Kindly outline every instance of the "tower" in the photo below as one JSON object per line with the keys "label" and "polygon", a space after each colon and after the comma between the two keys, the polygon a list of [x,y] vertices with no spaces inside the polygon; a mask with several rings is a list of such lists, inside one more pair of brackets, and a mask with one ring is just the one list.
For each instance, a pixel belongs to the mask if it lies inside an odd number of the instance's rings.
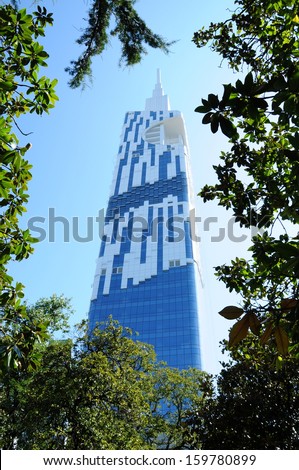
{"label": "tower", "polygon": [[159,360],[164,360],[170,366],[182,369],[190,367],[201,368],[197,287],[199,280],[197,249],[191,233],[190,216],[192,209],[192,194],[187,137],[183,118],[180,112],[170,110],[168,96],[164,95],[158,70],[156,85],[151,98],[146,100],[145,110],[126,113],[105,220],[104,230],[96,270],[89,314],[89,329],[93,329],[97,323],[106,319],[110,315],[121,323],[139,333],[139,340],[154,345]]}

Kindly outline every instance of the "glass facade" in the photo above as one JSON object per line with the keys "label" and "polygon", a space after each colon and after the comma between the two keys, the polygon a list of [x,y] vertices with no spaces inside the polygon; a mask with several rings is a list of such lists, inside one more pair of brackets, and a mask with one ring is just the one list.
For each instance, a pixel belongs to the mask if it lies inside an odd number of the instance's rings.
{"label": "glass facade", "polygon": [[188,144],[183,118],[180,112],[170,110],[168,98],[162,91],[159,73],[153,96],[146,101],[145,111],[126,113],[121,139],[105,220],[105,224],[96,271],[89,314],[89,327],[91,332],[97,323],[104,320],[110,315],[121,323],[139,333],[138,339],[154,345],[158,359],[166,361],[169,366],[181,368],[194,367],[201,368],[197,288],[199,275],[196,246],[192,239],[189,214],[192,207],[192,191],[190,177]]}

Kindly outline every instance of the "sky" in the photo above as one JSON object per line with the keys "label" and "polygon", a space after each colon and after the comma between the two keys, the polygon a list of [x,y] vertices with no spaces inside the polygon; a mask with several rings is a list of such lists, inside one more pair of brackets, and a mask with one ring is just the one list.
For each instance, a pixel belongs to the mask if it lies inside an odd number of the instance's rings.
{"label": "sky", "polygon": [[[120,47],[114,38],[102,55],[93,61],[93,81],[84,89],[71,90],[68,85],[69,77],[64,70],[81,52],[75,41],[79,37],[89,5],[87,0],[59,0],[41,2],[54,14],[54,26],[47,28],[46,37],[41,41],[50,55],[47,68],[41,73],[58,80],[57,93],[60,99],[50,116],[26,116],[22,121],[23,133],[33,132],[28,138],[22,137],[21,144],[32,143],[32,149],[26,154],[33,167],[29,189],[30,197],[26,215],[22,220],[23,228],[33,221],[43,230],[46,239],[35,245],[34,254],[27,260],[11,265],[10,272],[16,280],[24,283],[27,302],[31,304],[42,297],[62,294],[71,299],[75,312],[70,321],[73,325],[87,318],[95,269],[100,246],[95,218],[107,205],[115,160],[125,113],[144,109],[145,101],[152,93],[156,80],[156,70],[160,68],[164,91],[169,96],[172,109],[181,111],[184,115],[189,141],[194,190],[196,195],[204,184],[217,182],[212,165],[218,164],[220,151],[228,148],[227,139],[219,133],[214,135],[207,126],[201,125],[202,116],[193,111],[209,93],[222,93],[222,84],[236,81],[238,77],[230,71],[217,54],[206,48],[198,49],[192,41],[193,33],[201,27],[228,17],[233,0],[189,0],[185,2],[174,0],[138,0],[135,6],[140,15],[153,30],[169,40],[176,40],[169,55],[150,49],[140,64],[129,68],[119,67]],[[231,323],[217,314],[226,305],[237,305],[239,301],[235,294],[230,294],[214,275],[214,266],[226,263],[237,256],[246,258],[250,240],[249,233],[232,224],[230,213],[213,203],[204,203],[196,196],[196,215],[202,219],[196,227],[200,240],[201,267],[204,286],[202,293],[200,317],[203,369],[211,373],[218,373],[223,357],[218,342],[227,337]],[[32,1],[21,0],[22,6],[31,9]],[[64,219],[56,219],[51,233],[48,222],[55,217]]]}

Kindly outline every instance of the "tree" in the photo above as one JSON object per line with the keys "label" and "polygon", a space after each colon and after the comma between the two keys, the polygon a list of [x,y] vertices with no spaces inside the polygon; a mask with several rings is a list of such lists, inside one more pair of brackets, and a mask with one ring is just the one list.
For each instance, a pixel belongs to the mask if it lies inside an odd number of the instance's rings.
{"label": "tree", "polygon": [[[194,432],[188,425],[190,417],[195,413],[205,409],[205,401],[213,395],[212,376],[197,369],[180,370],[166,367],[162,367],[157,369],[154,375],[154,393],[151,402],[151,407],[155,420],[155,435],[152,437],[148,430],[149,441],[155,448],[168,450],[189,449],[191,443],[195,437]],[[186,432],[187,427],[190,432]]]}
{"label": "tree", "polygon": [[291,450],[299,449],[299,414],[298,410],[299,400],[298,389],[299,385],[298,366],[297,361],[292,359],[286,360],[283,367],[278,369],[269,367],[275,355],[275,346],[273,341],[264,348],[259,343],[257,338],[251,333],[242,344],[231,349],[231,361],[224,365],[217,379],[217,390],[212,397],[207,398],[204,405],[198,412],[193,414],[188,424],[193,432],[193,444],[196,449],[199,444],[204,449],[270,450],[278,449]]}
{"label": "tree", "polygon": [[68,318],[72,311],[69,300],[62,296],[54,295],[48,299],[42,298],[33,305],[25,305],[26,310],[24,314],[14,319],[2,318],[2,329],[0,333],[0,340],[2,356],[3,359],[0,366],[3,372],[8,369],[12,368],[19,369],[36,368],[41,355],[41,349],[35,346],[43,342],[47,345],[50,339],[55,332],[67,333],[69,330]]}
{"label": "tree", "polygon": [[[19,347],[24,351],[25,346],[28,342],[28,337],[37,324],[42,324],[45,330],[42,343],[35,342],[30,345],[32,349],[30,355],[24,354],[17,354],[11,357],[11,361],[15,362],[14,366],[9,367],[5,364],[1,364],[0,373],[0,412],[2,427],[0,440],[1,446],[10,449],[14,448],[16,439],[24,433],[24,423],[26,420],[25,410],[26,404],[29,408],[32,395],[31,385],[33,372],[37,370],[44,355],[44,352],[51,348],[54,336],[57,332],[64,333],[69,331],[68,320],[72,310],[69,300],[62,296],[53,295],[51,298],[43,298],[34,304],[26,307],[27,315],[22,318],[22,321],[8,322],[5,332],[1,337],[1,344],[10,346],[13,343],[17,352]],[[68,354],[70,351],[70,342],[57,342],[57,344],[65,345],[68,344]],[[62,355],[64,349],[61,347],[59,351]]]}
{"label": "tree", "polygon": [[[41,115],[51,109],[57,99],[54,89],[57,81],[38,75],[40,67],[46,66],[47,53],[37,40],[40,36],[44,36],[45,27],[52,24],[52,15],[44,8],[38,6],[35,12],[28,14],[25,9],[19,10],[10,5],[0,5],[0,12],[0,175],[0,221],[0,277],[1,289],[0,293],[1,333],[0,353],[3,361],[10,365],[19,360],[32,349],[34,341],[41,339],[44,333],[44,325],[36,323],[19,339],[18,344],[7,342],[6,328],[11,324],[27,321],[27,314],[26,305],[22,303],[23,293],[23,285],[18,282],[14,284],[12,277],[8,275],[7,268],[9,261],[20,261],[28,257],[33,250],[32,245],[34,241],[28,230],[21,229],[19,222],[20,217],[26,209],[28,183],[31,178],[30,165],[25,156],[31,146],[27,139],[28,135],[23,132],[17,122],[19,117],[28,113],[36,113]],[[20,145],[17,133],[22,139],[26,138],[27,143]],[[5,344],[1,343],[4,335],[6,339]]]}
{"label": "tree", "polygon": [[[88,15],[88,23],[77,43],[84,46],[84,51],[77,60],[71,62],[71,66],[66,69],[72,77],[69,84],[73,89],[83,85],[86,77],[91,77],[91,65],[93,57],[101,54],[108,45],[110,36],[117,36],[122,46],[120,62],[124,62],[127,67],[139,63],[146,52],[145,46],[161,49],[165,53],[169,53],[169,48],[172,42],[168,42],[159,35],[155,34],[147,25],[138,14],[134,7],[136,0],[93,0]],[[110,22],[113,22],[113,29],[109,32]]]}
{"label": "tree", "polygon": [[[213,134],[219,129],[230,139],[231,149],[221,154],[221,164],[214,167],[218,180],[215,185],[205,185],[200,194],[205,201],[216,199],[220,205],[233,211],[236,222],[247,228],[256,227],[263,230],[253,238],[251,261],[236,258],[231,265],[217,266],[216,274],[230,290],[242,295],[242,308],[228,307],[220,312],[226,318],[239,319],[230,332],[229,346],[235,345],[246,336],[249,330],[260,335],[262,344],[275,337],[279,359],[289,354],[298,357],[299,335],[298,312],[299,245],[295,227],[299,220],[299,175],[298,171],[299,151],[299,70],[298,66],[299,46],[299,6],[297,0],[235,0],[236,9],[229,19],[196,32],[193,39],[198,48],[210,42],[212,49],[220,54],[233,70],[246,72],[245,78],[240,78],[234,83],[225,84],[222,98],[212,93],[196,108],[197,112],[204,113],[203,124],[210,124]],[[278,224],[282,228],[276,237],[274,230],[278,230]]]}
{"label": "tree", "polygon": [[[34,369],[8,370],[2,371],[0,390],[0,414],[2,421],[0,436],[1,449],[103,449],[125,449],[129,450],[163,448],[174,448],[184,444],[184,424],[187,414],[187,405],[197,409],[204,400],[201,394],[201,385],[211,389],[210,376],[199,371],[182,372],[169,369],[163,364],[157,363],[152,346],[133,340],[131,331],[110,318],[107,323],[94,330],[92,337],[86,335],[86,324],[81,325],[83,329],[75,341],[67,340],[61,341],[49,340],[48,344],[34,345],[42,356]],[[45,304],[52,304],[50,299]]]}

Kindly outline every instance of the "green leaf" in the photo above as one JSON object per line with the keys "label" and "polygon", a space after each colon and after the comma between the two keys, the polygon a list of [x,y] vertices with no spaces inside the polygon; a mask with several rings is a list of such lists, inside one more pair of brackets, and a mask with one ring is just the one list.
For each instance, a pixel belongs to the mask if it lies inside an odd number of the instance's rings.
{"label": "green leaf", "polygon": [[232,122],[228,119],[221,115],[220,116],[219,121],[220,123],[220,127],[223,134],[230,138],[235,137],[237,132],[235,127]]}
{"label": "green leaf", "polygon": [[299,150],[299,133],[297,132],[293,135],[288,135],[287,137],[289,141],[294,148]]}
{"label": "green leaf", "polygon": [[211,121],[213,114],[214,113],[210,112],[208,113],[203,117],[202,122],[203,124],[207,124],[211,123]]}
{"label": "green leaf", "polygon": [[212,109],[213,108],[217,108],[219,105],[219,101],[218,96],[213,94],[209,94],[208,97],[208,102]]}
{"label": "green leaf", "polygon": [[197,107],[197,109],[196,107],[194,111],[200,113],[206,113],[207,111],[207,110],[206,106],[201,105]]}
{"label": "green leaf", "polygon": [[236,89],[238,93],[243,94],[244,90],[244,86],[241,80],[238,79],[236,83]]}
{"label": "green leaf", "polygon": [[296,70],[291,76],[289,79],[289,82],[290,90],[294,92],[298,92],[299,90],[299,70]]}
{"label": "green leaf", "polygon": [[244,85],[244,90],[245,88],[246,92],[250,92],[253,87],[254,82],[253,77],[253,76],[252,72],[249,72],[245,78]]}
{"label": "green leaf", "polygon": [[266,100],[261,98],[253,98],[252,101],[252,105],[256,107],[257,108],[265,110],[268,108],[268,104]]}
{"label": "green leaf", "polygon": [[206,112],[209,111],[213,110],[212,109],[211,105],[210,104],[206,99],[202,99],[202,103],[205,108],[206,108]]}
{"label": "green leaf", "polygon": [[217,114],[213,114],[211,117],[211,129],[212,133],[216,133],[218,131],[219,125],[219,115]]}
{"label": "green leaf", "polygon": [[295,112],[296,111],[297,103],[297,97],[294,95],[290,95],[284,103],[284,111],[289,114],[291,114]]}
{"label": "green leaf", "polygon": [[38,55],[40,57],[44,58],[48,58],[49,56],[49,54],[45,51],[43,50],[39,52]]}
{"label": "green leaf", "polygon": [[0,79],[0,89],[7,91],[12,91],[16,89],[17,87],[17,85],[15,83],[7,81],[1,81]]}
{"label": "green leaf", "polygon": [[233,88],[231,84],[225,84],[223,85],[224,89],[224,92],[222,98],[222,103],[224,106],[228,104],[231,94],[233,90]]}

